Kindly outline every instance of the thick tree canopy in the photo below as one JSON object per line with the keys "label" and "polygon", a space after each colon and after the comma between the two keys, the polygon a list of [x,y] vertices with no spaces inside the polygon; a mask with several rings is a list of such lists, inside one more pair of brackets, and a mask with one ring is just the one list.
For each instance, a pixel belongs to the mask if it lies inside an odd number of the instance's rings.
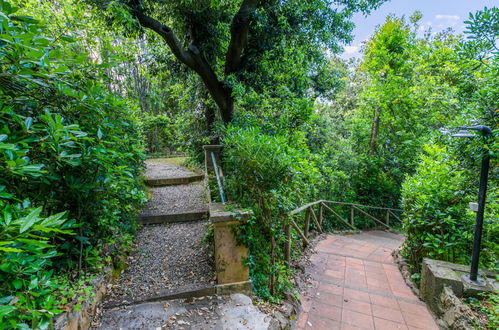
{"label": "thick tree canopy", "polygon": [[[174,0],[122,0],[118,3],[100,0],[89,0],[94,3],[107,6],[115,20],[120,20],[127,26],[139,26],[153,31],[162,38],[177,59],[199,75],[216,105],[220,110],[221,118],[226,122],[230,122],[233,117],[235,102],[239,91],[244,94],[251,90],[259,94],[268,94],[272,97],[306,97],[317,80],[312,77],[324,72],[325,57],[328,52],[339,52],[342,43],[350,42],[353,25],[349,20],[355,12],[367,13],[387,0],[340,0],[336,1],[324,0],[299,1],[257,0],[229,1],[193,0],[178,1]],[[124,11],[132,15],[123,15]],[[270,88],[274,92],[267,93]],[[278,85],[283,85],[283,91]]]}

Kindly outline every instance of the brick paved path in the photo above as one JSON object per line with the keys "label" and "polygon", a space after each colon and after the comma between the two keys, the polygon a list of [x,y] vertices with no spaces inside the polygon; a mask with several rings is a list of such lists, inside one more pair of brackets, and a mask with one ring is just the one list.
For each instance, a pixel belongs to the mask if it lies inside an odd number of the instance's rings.
{"label": "brick paved path", "polygon": [[381,231],[371,231],[356,235],[345,236],[331,235],[319,242],[316,248],[317,253],[311,256],[312,265],[305,270],[313,279],[313,285],[302,298],[303,311],[299,316],[296,329],[380,329],[384,330],[397,329],[439,329],[424,303],[417,298],[406,284],[391,255],[391,251],[401,245],[403,238],[398,235]]}

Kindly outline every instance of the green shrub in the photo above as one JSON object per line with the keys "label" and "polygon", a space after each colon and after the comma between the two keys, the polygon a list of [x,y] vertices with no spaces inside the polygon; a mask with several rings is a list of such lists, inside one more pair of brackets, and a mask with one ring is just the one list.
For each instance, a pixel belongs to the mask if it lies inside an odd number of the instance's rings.
{"label": "green shrub", "polygon": [[464,188],[465,176],[463,171],[457,170],[460,166],[448,153],[446,148],[435,145],[427,145],[424,147],[425,153],[421,158],[420,163],[414,175],[407,178],[402,187],[402,204],[405,211],[404,226],[407,236],[406,240],[403,246],[403,252],[416,274],[420,271],[422,259],[425,257],[459,263],[468,263],[471,249],[471,241],[473,230],[473,217],[467,210],[470,199]]}
{"label": "green shrub", "polygon": [[57,291],[61,287],[53,277],[53,259],[61,254],[57,247],[63,242],[64,235],[73,235],[74,221],[67,221],[65,213],[61,213],[46,217],[39,216],[43,208],[17,210],[0,201],[0,205],[3,209],[3,213],[0,219],[0,256],[1,263],[0,268],[1,295],[0,300],[0,323],[3,328],[16,328],[24,324],[30,328],[46,328],[48,324],[47,318],[60,312]]}
{"label": "green shrub", "polygon": [[123,240],[135,227],[135,217],[140,205],[145,199],[140,176],[143,166],[143,145],[136,105],[110,92],[107,69],[118,63],[103,61],[99,63],[80,51],[73,38],[64,35],[55,40],[46,36],[44,24],[33,18],[16,14],[17,9],[8,2],[0,0],[0,207],[3,211],[0,220],[0,324],[8,328],[45,328],[49,326],[49,320],[59,309],[58,293],[70,284],[59,278],[76,279],[99,269],[102,264],[102,252],[113,253],[112,244]]}
{"label": "green shrub", "polygon": [[273,299],[280,299],[284,291],[291,286],[283,261],[284,226],[289,220],[286,213],[308,202],[315,197],[315,183],[319,183],[319,177],[318,172],[304,143],[300,136],[270,135],[266,134],[256,127],[248,127],[242,128],[229,125],[223,141],[225,146],[223,167],[227,175],[228,198],[252,209],[256,215],[240,228],[240,239],[249,247],[250,253],[249,262],[251,275],[256,292],[262,297]]}

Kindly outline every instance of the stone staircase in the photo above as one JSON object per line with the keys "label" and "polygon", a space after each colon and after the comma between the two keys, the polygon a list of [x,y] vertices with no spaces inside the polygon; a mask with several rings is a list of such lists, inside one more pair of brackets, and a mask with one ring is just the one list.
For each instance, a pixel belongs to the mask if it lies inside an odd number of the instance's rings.
{"label": "stone staircase", "polygon": [[190,221],[208,218],[207,195],[203,182],[204,174],[195,172],[191,170],[173,163],[164,158],[146,160],[146,177],[145,182],[150,187],[149,190],[152,195],[149,201],[144,207],[138,221],[144,224],[153,224]]}
{"label": "stone staircase", "polygon": [[105,312],[117,307],[135,305],[147,302],[167,300],[212,293],[216,278],[213,257],[210,247],[203,242],[208,221],[208,210],[207,195],[202,173],[198,173],[180,165],[178,159],[159,158],[146,161],[146,181],[150,196],[139,217],[139,221],[145,225],[138,231],[134,240],[133,251],[126,261],[126,268],[116,280],[102,305],[104,309],[103,328],[112,328],[113,320],[106,317],[112,314]]}
{"label": "stone staircase", "polygon": [[[228,294],[251,291],[248,267],[243,261],[248,249],[237,244],[232,228],[239,220],[235,220],[233,212],[226,211],[222,204],[209,203],[209,194],[205,187],[204,175],[180,165],[178,159],[159,158],[146,161],[145,181],[149,188],[150,197],[138,219],[144,225],[135,235],[133,251],[127,258],[125,269],[108,289],[105,299],[100,303],[91,329],[207,329],[232,328],[231,323],[250,322],[240,329],[258,329],[257,324],[266,330],[269,320],[251,304],[251,299],[243,305],[235,300],[237,296],[228,298]],[[203,241],[207,232],[206,225],[211,222],[213,227],[214,249]],[[258,322],[252,325],[248,318],[252,315]],[[241,212],[240,219],[246,219],[249,215]]]}

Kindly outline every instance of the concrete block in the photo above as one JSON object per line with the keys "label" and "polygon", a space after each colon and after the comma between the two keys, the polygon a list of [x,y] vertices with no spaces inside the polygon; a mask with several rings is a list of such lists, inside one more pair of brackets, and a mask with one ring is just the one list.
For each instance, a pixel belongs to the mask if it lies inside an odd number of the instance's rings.
{"label": "concrete block", "polygon": [[217,284],[224,284],[244,282],[249,281],[249,268],[245,262],[248,256],[248,250],[246,246],[238,244],[234,231],[235,227],[250,217],[250,213],[238,211],[226,211],[223,204],[212,203],[210,206],[210,220],[213,224],[214,228],[215,254],[215,261],[217,276]]}
{"label": "concrete block", "polygon": [[479,273],[482,278],[486,278],[488,283],[486,287],[473,286],[465,283],[462,279],[462,275],[469,273],[470,267],[453,263],[425,258],[423,262],[420,290],[423,300],[425,300],[431,310],[440,315],[445,312],[439,306],[438,300],[445,288],[451,290],[455,296],[459,297],[468,296],[475,296],[480,292],[489,291],[493,291],[497,285],[497,281],[495,280],[496,274],[489,271],[480,270]]}
{"label": "concrete block", "polygon": [[228,295],[236,293],[240,293],[251,294],[252,290],[252,283],[249,279],[248,281],[234,283],[226,284],[220,284],[216,286],[216,294],[219,295]]}

